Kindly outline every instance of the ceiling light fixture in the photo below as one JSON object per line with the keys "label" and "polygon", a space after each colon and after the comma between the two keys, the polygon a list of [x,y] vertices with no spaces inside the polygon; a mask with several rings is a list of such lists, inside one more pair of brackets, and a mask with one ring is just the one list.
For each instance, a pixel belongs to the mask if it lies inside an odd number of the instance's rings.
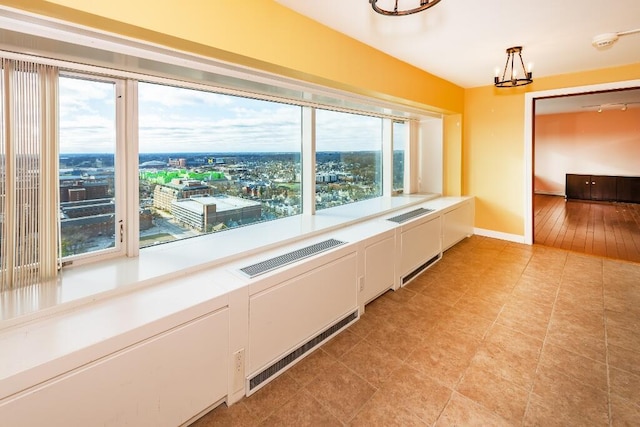
{"label": "ceiling light fixture", "polygon": [[[399,1],[395,0],[393,10],[383,8],[378,5],[378,0],[369,0],[370,3],[374,11],[380,14],[387,16],[401,16],[413,14],[430,8],[440,2],[442,0],[414,0],[413,3],[417,3],[416,7],[409,9],[399,10],[398,5]],[[391,3],[391,1],[383,1],[383,3]]]}
{"label": "ceiling light fixture", "polygon": [[601,113],[604,111],[617,110],[619,109],[624,112],[636,105],[640,104],[640,101],[636,102],[635,100],[630,102],[620,102],[608,103],[589,105],[582,106],[582,108],[589,109],[596,109],[597,113]]}
{"label": "ceiling light fixture", "polygon": [[[500,77],[498,68],[496,68],[496,73],[494,79],[494,83],[496,87],[512,87],[528,85],[533,82],[532,75],[532,64],[530,63],[526,69],[524,63],[522,56],[522,46],[517,46],[506,49],[507,57],[501,79]],[[523,77],[518,78],[518,71],[520,68]],[[519,61],[515,60],[517,54]]]}

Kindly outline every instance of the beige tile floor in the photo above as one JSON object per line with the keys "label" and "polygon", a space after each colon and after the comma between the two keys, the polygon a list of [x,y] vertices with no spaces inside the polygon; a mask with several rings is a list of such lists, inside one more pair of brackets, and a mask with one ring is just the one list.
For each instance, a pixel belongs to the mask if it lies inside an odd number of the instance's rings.
{"label": "beige tile floor", "polygon": [[526,246],[474,235],[447,251],[443,259],[399,291],[388,292],[368,305],[361,319],[257,392],[230,407],[221,405],[196,422],[193,426],[425,426],[472,425],[577,426],[640,426],[640,264],[586,255],[540,246]]}

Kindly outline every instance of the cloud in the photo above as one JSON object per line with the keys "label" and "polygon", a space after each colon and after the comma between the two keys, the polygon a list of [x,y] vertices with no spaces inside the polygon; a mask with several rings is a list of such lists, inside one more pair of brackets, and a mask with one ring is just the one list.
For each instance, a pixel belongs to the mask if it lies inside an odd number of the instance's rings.
{"label": "cloud", "polygon": [[[301,120],[302,110],[299,106],[148,83],[140,83],[138,88],[139,134],[139,149],[140,153],[201,152],[291,152],[301,150]],[[115,120],[115,85],[110,82],[84,80],[72,78],[61,78],[60,93],[60,135],[61,152],[67,153],[98,152],[114,152],[116,127]],[[317,111],[317,151],[381,150],[381,119],[373,117],[322,110]]]}
{"label": "cloud", "polygon": [[157,84],[140,82],[138,86],[139,105],[145,105],[154,106],[158,108],[165,107],[169,107],[173,108],[178,107],[195,106],[193,107],[224,106],[229,105],[232,101],[230,96],[198,90],[175,87]]}
{"label": "cloud", "polygon": [[379,118],[354,114],[318,109],[316,112],[316,147],[317,151],[370,151],[382,149],[382,120]]}
{"label": "cloud", "polygon": [[89,80],[75,78],[61,77],[59,81],[59,120],[60,152],[65,153],[115,153],[116,130],[115,117],[115,84],[111,82]]}

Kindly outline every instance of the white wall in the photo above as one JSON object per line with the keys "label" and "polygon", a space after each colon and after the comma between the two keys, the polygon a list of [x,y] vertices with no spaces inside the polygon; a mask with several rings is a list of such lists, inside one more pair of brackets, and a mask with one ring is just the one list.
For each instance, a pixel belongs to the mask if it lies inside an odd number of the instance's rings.
{"label": "white wall", "polygon": [[534,189],[535,193],[565,195],[565,174],[617,175],[640,176],[640,109],[630,109],[626,111],[614,110],[606,110],[601,113],[593,112],[572,113],[536,116],[535,123],[535,150]]}
{"label": "white wall", "polygon": [[429,118],[420,121],[419,143],[419,180],[418,191],[421,193],[434,193],[443,194],[443,120],[440,118]]}

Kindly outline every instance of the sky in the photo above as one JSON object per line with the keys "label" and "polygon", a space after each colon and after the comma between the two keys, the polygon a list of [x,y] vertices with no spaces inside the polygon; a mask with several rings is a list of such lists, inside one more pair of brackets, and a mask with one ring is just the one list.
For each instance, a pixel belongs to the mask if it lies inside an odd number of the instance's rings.
{"label": "sky", "polygon": [[[214,93],[141,82],[138,86],[139,132],[139,153],[212,152],[286,152],[299,151],[301,143],[301,107],[297,106]],[[115,116],[116,94],[115,84],[111,82],[85,80],[68,77],[60,77],[60,153],[113,153],[115,144]],[[316,151],[342,151],[379,150],[381,146],[381,119],[377,118],[323,110],[317,110]]]}

